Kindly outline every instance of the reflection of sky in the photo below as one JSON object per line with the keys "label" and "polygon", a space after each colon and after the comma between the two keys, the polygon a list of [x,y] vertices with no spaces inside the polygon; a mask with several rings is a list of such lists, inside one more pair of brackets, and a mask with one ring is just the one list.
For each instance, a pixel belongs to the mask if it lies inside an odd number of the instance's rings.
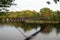
{"label": "reflection of sky", "polygon": [[0,40],[23,40],[24,36],[13,26],[13,27],[9,25],[3,25],[0,29]]}
{"label": "reflection of sky", "polygon": [[27,36],[29,36],[40,30],[40,27],[36,28],[38,29],[32,29],[26,32],[25,32]]}
{"label": "reflection of sky", "polygon": [[[39,26],[36,31],[36,29],[29,30],[31,31],[24,32],[24,30],[20,28],[16,29],[18,28],[15,28],[15,26],[9,25],[0,25],[0,40],[24,40],[26,37],[24,37],[24,36],[21,32],[21,31],[28,37],[29,36],[31,35],[40,29],[40,28]],[[34,40],[60,40],[60,34],[57,35],[56,33],[56,29],[55,28],[48,34],[44,33],[46,34],[43,33],[39,33],[31,39]],[[20,30],[20,31],[19,32],[19,30]]]}
{"label": "reflection of sky", "polygon": [[[59,1],[56,5],[53,1],[54,0],[15,0],[15,3],[18,5],[14,6],[13,6],[9,9],[14,10],[25,10],[29,9],[30,10],[34,10],[39,11],[41,8],[46,7],[50,8],[54,10],[60,10],[60,5]],[[52,3],[49,5],[45,2],[50,1]]]}
{"label": "reflection of sky", "polygon": [[56,29],[54,29],[48,34],[40,33],[33,38],[32,40],[60,40],[60,34],[57,35],[56,33]]}

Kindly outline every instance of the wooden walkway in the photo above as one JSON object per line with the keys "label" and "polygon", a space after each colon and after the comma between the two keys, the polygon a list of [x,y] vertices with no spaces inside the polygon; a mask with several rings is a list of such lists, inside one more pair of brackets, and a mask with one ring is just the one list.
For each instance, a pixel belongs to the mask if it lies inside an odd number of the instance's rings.
{"label": "wooden walkway", "polygon": [[29,23],[37,23],[46,24],[44,23],[50,24],[51,23],[56,24],[60,23],[60,21],[47,21],[41,20],[37,21],[39,20],[35,21],[33,20],[31,21],[27,20],[24,22]]}
{"label": "wooden walkway", "polygon": [[42,23],[40,24],[47,23],[56,23],[54,24],[60,23],[60,21],[46,21],[43,17],[42,19],[40,18],[0,18],[0,22],[4,22],[5,21],[10,22],[14,22],[21,21],[27,23]]}
{"label": "wooden walkway", "polygon": [[44,18],[40,18],[34,17],[23,17],[19,18],[0,18],[0,21],[14,21],[12,22],[17,21],[21,21],[32,20],[46,20]]}

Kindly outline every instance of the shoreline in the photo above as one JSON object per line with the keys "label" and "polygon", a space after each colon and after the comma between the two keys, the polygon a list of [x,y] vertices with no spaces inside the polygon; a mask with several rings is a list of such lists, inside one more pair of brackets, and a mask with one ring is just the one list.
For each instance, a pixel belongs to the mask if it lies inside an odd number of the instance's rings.
{"label": "shoreline", "polygon": [[34,19],[30,19],[18,18],[0,18],[0,22],[20,22],[31,23],[38,23],[42,24],[46,23],[51,24],[51,23],[56,24],[60,23],[60,21],[56,20],[57,21],[53,20],[52,21],[48,20],[42,20],[38,19],[40,20]]}

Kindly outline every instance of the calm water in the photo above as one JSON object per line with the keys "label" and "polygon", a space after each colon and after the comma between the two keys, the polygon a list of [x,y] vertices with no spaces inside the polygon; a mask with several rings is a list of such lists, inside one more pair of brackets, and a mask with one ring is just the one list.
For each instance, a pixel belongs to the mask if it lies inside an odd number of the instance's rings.
{"label": "calm water", "polygon": [[[0,40],[24,40],[29,37],[33,34],[41,29],[42,26],[43,28],[45,24],[30,24],[19,22],[4,22],[0,23]],[[60,40],[60,25],[58,24],[51,24],[47,25],[47,27],[41,31],[39,32],[37,33],[39,34],[35,34],[32,38],[31,36],[30,40]]]}

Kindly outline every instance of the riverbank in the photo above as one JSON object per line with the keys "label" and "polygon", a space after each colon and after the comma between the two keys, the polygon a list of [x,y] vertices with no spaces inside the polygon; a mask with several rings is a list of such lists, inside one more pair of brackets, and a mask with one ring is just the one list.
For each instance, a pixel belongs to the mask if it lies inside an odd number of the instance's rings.
{"label": "riverbank", "polygon": [[60,21],[49,21],[41,20],[37,21],[39,20],[36,21],[32,20],[34,21],[30,21],[28,20],[24,22],[29,23],[35,23],[46,24],[59,24],[60,22]]}
{"label": "riverbank", "polygon": [[0,18],[0,22],[21,22],[30,23],[34,23],[45,24],[56,24],[60,23],[60,21],[57,21],[53,20],[53,21],[40,19],[39,20],[32,18],[34,19],[28,18]]}

